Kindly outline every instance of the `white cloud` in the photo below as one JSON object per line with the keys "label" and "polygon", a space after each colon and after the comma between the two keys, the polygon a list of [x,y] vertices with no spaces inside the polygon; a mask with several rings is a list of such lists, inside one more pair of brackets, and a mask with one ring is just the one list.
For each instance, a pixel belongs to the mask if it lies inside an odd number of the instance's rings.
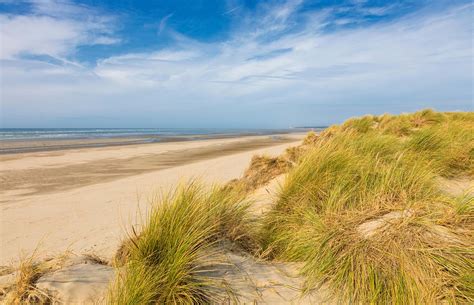
{"label": "white cloud", "polygon": [[56,58],[64,58],[74,53],[76,46],[98,44],[115,44],[121,40],[112,36],[112,18],[101,15],[87,7],[74,5],[66,1],[47,1],[36,0],[29,1],[32,7],[31,12],[26,15],[18,15],[0,14],[0,38],[1,42],[0,59],[13,59],[25,54],[46,55]]}
{"label": "white cloud", "polygon": [[1,28],[1,39],[2,43],[1,54],[1,58],[5,59],[10,59],[23,53],[50,54],[57,56],[63,56],[68,53],[80,36],[74,24],[62,21],[58,21],[50,17],[36,16],[2,16],[0,20]]}

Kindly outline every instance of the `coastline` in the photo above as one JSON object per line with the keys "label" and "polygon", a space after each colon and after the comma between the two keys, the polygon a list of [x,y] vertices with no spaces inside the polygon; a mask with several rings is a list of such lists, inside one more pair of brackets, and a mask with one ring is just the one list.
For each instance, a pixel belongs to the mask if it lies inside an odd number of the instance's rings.
{"label": "coastline", "polygon": [[[334,304],[353,300],[341,288],[341,284],[353,283],[354,277],[345,278],[348,270],[363,281],[360,286],[344,288],[349,292],[364,291],[355,300],[382,302],[393,299],[413,301],[411,293],[405,294],[406,285],[420,276],[428,281],[424,287],[410,286],[419,295],[415,301],[426,301],[425,291],[430,294],[433,274],[440,285],[433,283],[438,292],[430,301],[443,300],[463,301],[473,299],[464,276],[472,270],[466,262],[472,258],[467,249],[471,244],[470,210],[473,166],[464,166],[472,150],[472,113],[440,113],[424,110],[413,114],[398,116],[367,116],[330,127],[330,131],[318,133],[205,140],[17,154],[1,156],[0,182],[8,186],[0,188],[1,201],[0,262],[9,291],[4,300],[24,299],[24,287],[35,289],[42,289],[47,300],[57,298],[67,303],[93,299],[116,304],[126,303],[139,293],[150,291],[152,299],[162,285],[172,286],[181,281],[162,277],[181,272],[193,280],[200,280],[179,263],[190,262],[218,281],[200,290],[224,301],[287,303]],[[337,278],[337,285],[320,278],[317,272],[327,270]],[[383,276],[368,287],[365,283],[373,281],[373,275],[364,270],[374,270]],[[449,263],[432,255],[430,250],[441,251]],[[444,279],[451,279],[460,289],[443,286]],[[407,122],[407,135],[394,128]],[[414,257],[416,264],[405,265],[406,257]],[[83,286],[84,271],[91,282]],[[395,295],[386,283],[403,293]],[[102,287],[91,295],[88,291],[98,285]],[[154,270],[161,270],[156,276],[147,277]],[[311,273],[300,272],[309,265]],[[145,290],[135,285],[137,278]],[[393,255],[386,257],[385,246]],[[404,273],[401,279],[395,269]],[[217,183],[226,187],[212,187]]]}
{"label": "coastline", "polygon": [[141,134],[126,136],[114,136],[82,138],[69,138],[67,137],[59,139],[48,138],[36,139],[0,139],[0,155],[22,153],[63,150],[87,148],[133,145],[178,142],[236,138],[258,136],[278,136],[295,134],[307,132],[312,129],[298,128],[294,129],[282,130],[277,129],[273,130],[255,130],[254,132],[246,131],[231,133],[186,134],[166,135],[151,135]]}
{"label": "coastline", "polygon": [[46,256],[69,250],[79,253],[90,251],[107,256],[115,251],[130,224],[137,224],[137,215],[145,215],[149,199],[187,179],[198,178],[210,183],[224,183],[232,179],[239,178],[247,167],[252,156],[259,154],[278,155],[287,148],[299,144],[305,133],[280,135],[236,137],[232,138],[117,146],[10,154],[0,156],[1,206],[2,220],[0,266],[19,259],[21,253],[30,255],[38,246],[40,254]]}

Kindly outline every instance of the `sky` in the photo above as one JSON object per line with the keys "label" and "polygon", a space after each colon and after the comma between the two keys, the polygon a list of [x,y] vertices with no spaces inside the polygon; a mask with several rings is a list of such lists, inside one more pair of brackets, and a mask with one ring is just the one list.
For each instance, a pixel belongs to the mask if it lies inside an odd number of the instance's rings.
{"label": "sky", "polygon": [[472,1],[445,0],[372,1],[368,0],[326,1],[295,0],[281,1],[221,0],[0,0],[0,127],[148,127],[283,128],[299,126],[321,126],[341,122],[350,117],[366,114],[398,113],[430,108],[442,111],[473,111],[473,7]]}

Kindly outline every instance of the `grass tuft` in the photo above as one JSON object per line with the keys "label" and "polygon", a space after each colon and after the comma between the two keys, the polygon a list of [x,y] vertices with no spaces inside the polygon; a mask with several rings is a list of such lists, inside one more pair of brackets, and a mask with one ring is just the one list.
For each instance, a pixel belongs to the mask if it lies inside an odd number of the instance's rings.
{"label": "grass tuft", "polygon": [[198,183],[192,182],[189,184],[180,186],[176,191],[155,202],[142,230],[125,244],[127,256],[126,262],[110,290],[109,304],[201,304],[210,302],[214,297],[211,292],[217,283],[204,275],[219,262],[215,260],[218,255],[215,245],[224,238],[251,248],[249,234],[250,220],[247,215],[248,205],[239,193],[216,187],[207,189]]}
{"label": "grass tuft", "polygon": [[242,178],[231,181],[226,187],[228,190],[232,189],[240,191],[244,195],[256,189],[261,186],[266,184],[271,180],[280,175],[288,171],[288,170],[299,156],[300,151],[297,149],[288,149],[284,155],[277,157],[272,157],[264,155],[257,155],[252,158],[249,166],[244,173]]}
{"label": "grass tuft", "polygon": [[6,304],[39,304],[43,305],[55,303],[56,300],[46,291],[39,289],[35,285],[39,278],[47,273],[52,272],[61,268],[68,257],[67,252],[63,255],[38,262],[36,249],[30,256],[22,258],[19,263],[18,267],[13,269],[16,274],[16,278],[12,286],[5,291],[5,299],[2,300]]}

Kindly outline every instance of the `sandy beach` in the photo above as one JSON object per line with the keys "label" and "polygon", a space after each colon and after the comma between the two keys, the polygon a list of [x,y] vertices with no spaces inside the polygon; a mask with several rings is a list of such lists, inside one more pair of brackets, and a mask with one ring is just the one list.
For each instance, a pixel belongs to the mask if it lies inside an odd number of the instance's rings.
{"label": "sandy beach", "polygon": [[183,180],[199,178],[211,183],[222,183],[240,176],[248,165],[252,156],[256,154],[278,155],[287,148],[298,144],[305,134],[287,134],[267,136],[251,136],[235,138],[104,147],[10,154],[0,156],[1,251],[0,256],[0,266],[17,260],[22,255],[28,255],[36,249],[39,257],[57,254],[69,250],[77,253],[90,252],[109,257],[113,254],[130,225],[136,224],[144,212],[151,198]]}

